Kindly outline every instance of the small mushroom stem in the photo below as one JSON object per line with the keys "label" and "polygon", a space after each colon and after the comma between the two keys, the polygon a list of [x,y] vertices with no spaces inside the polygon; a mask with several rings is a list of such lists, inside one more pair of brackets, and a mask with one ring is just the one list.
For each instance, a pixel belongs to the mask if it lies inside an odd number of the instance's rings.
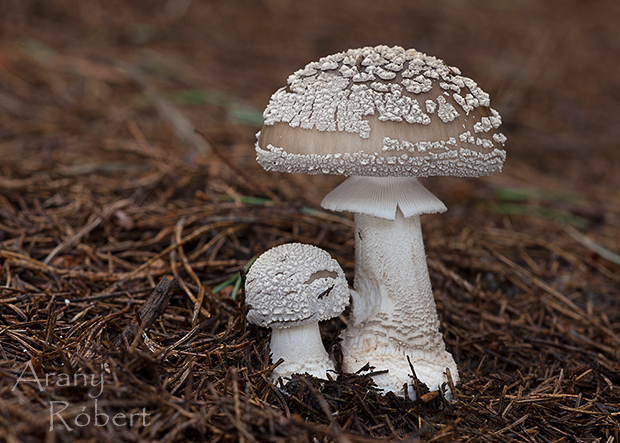
{"label": "small mushroom stem", "polygon": [[272,329],[271,342],[271,356],[273,364],[281,358],[285,361],[273,370],[272,376],[275,380],[279,377],[289,377],[294,373],[308,373],[318,378],[327,379],[327,371],[336,370],[323,345],[318,322],[312,322],[307,324],[283,329]]}
{"label": "small mushroom stem", "polygon": [[[355,214],[355,238],[356,262],[353,298],[353,311],[347,328],[343,334],[343,369],[348,372],[354,372],[368,363],[378,370],[389,369],[389,373],[373,377],[379,388],[400,393],[405,382],[411,385],[407,355],[411,360],[418,378],[432,390],[437,390],[447,380],[445,374],[446,367],[455,376],[458,372],[453,358],[445,349],[443,338],[439,330],[440,325],[433,296],[426,260],[419,215],[405,218],[398,208],[395,221],[364,214]],[[416,396],[410,387],[409,396]]]}

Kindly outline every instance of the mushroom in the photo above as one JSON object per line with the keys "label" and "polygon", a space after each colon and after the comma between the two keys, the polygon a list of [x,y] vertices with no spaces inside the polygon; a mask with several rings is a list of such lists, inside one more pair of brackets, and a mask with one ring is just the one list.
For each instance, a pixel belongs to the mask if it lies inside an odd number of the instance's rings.
{"label": "mushroom", "polygon": [[[446,206],[418,182],[417,177],[440,176],[476,177],[493,174],[501,170],[506,154],[503,148],[506,137],[497,130],[501,123],[500,113],[490,107],[489,96],[472,79],[462,76],[458,68],[448,66],[443,61],[415,50],[398,47],[377,46],[350,50],[324,57],[289,76],[287,85],[274,93],[264,113],[264,126],[257,135],[257,160],[266,170],[315,174],[336,174],[350,176],[320,203],[325,209],[355,212],[355,272],[352,315],[342,336],[343,370],[353,373],[368,363],[378,369],[388,369],[388,373],[374,376],[375,383],[383,389],[414,398],[408,356],[418,378],[432,390],[438,390],[447,381],[446,368],[455,382],[459,381],[457,367],[443,341],[426,262],[419,214],[443,212]],[[404,383],[409,383],[408,394],[403,391]]]}
{"label": "mushroom", "polygon": [[308,373],[316,377],[326,379],[328,371],[335,370],[334,364],[330,359],[322,343],[318,322],[338,316],[348,306],[350,297],[348,285],[344,273],[338,263],[323,249],[310,245],[298,243],[288,243],[271,249],[262,254],[253,264],[246,277],[245,289],[246,289],[247,320],[254,324],[272,329],[270,346],[272,363],[277,362],[281,358],[285,361],[275,368],[272,374],[273,379],[288,377],[294,373]]}

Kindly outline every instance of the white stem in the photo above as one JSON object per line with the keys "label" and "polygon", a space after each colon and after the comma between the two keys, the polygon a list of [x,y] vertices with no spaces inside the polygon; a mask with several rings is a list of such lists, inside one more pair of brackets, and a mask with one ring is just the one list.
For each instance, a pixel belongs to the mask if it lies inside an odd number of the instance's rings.
{"label": "white stem", "polygon": [[307,373],[319,378],[326,379],[328,370],[332,372],[335,368],[326,351],[322,342],[318,322],[314,322],[305,325],[282,329],[272,329],[271,342],[271,357],[273,364],[281,358],[285,361],[275,369],[272,375],[273,379],[289,377],[294,373]]}
{"label": "white stem", "polygon": [[380,387],[400,394],[404,383],[411,384],[410,371],[406,356],[410,357],[419,379],[428,385],[430,389],[437,389],[446,379],[443,374],[448,366],[455,382],[458,376],[456,366],[452,357],[446,350],[441,334],[426,261],[419,216],[415,215],[407,218],[398,210],[394,221],[363,214],[355,214],[355,233],[356,265],[353,298],[353,311],[342,342],[345,372],[354,372],[367,363],[379,369],[390,369],[387,375],[373,377]]}

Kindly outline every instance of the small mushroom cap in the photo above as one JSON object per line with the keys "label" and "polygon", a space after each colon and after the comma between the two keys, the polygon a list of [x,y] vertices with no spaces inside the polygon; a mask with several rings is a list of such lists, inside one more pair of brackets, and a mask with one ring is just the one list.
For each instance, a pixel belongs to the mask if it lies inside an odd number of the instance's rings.
{"label": "small mushroom cap", "polygon": [[339,315],[349,303],[349,289],[344,273],[336,260],[331,257],[329,253],[315,246],[298,243],[289,243],[270,249],[257,258],[247,274],[245,286],[246,293],[245,297],[248,308],[247,321],[261,326],[281,329],[325,320]]}
{"label": "small mushroom cap", "polygon": [[457,68],[450,67],[441,60],[412,49],[406,50],[400,47],[376,46],[350,50],[325,57],[309,64],[289,77],[287,86],[274,93],[264,113],[265,123],[257,138],[256,149],[258,162],[269,171],[368,176],[423,176],[446,175],[466,177],[489,175],[501,170],[506,154],[503,148],[506,138],[497,129],[502,122],[499,113],[490,107],[489,96],[472,79],[462,76]]}

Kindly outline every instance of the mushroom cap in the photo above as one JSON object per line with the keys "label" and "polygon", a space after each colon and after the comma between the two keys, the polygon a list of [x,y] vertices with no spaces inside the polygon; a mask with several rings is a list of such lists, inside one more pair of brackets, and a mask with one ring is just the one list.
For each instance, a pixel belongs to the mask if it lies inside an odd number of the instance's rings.
{"label": "mushroom cap", "polygon": [[349,289],[344,273],[337,261],[326,251],[314,246],[300,243],[290,243],[278,246],[267,251],[257,258],[246,276],[245,291],[245,300],[248,307],[247,320],[260,326],[281,329],[325,320],[339,315],[349,303]]}
{"label": "mushroom cap", "polygon": [[503,148],[506,137],[497,130],[501,123],[500,113],[490,107],[489,96],[472,79],[462,76],[457,68],[448,66],[441,60],[412,49],[406,50],[401,47],[376,46],[353,49],[328,56],[307,65],[288,77],[288,85],[275,92],[264,112],[264,126],[257,136],[256,150],[258,162],[268,171],[371,176],[425,176],[443,175],[473,177],[493,174],[501,170],[506,154]]}

